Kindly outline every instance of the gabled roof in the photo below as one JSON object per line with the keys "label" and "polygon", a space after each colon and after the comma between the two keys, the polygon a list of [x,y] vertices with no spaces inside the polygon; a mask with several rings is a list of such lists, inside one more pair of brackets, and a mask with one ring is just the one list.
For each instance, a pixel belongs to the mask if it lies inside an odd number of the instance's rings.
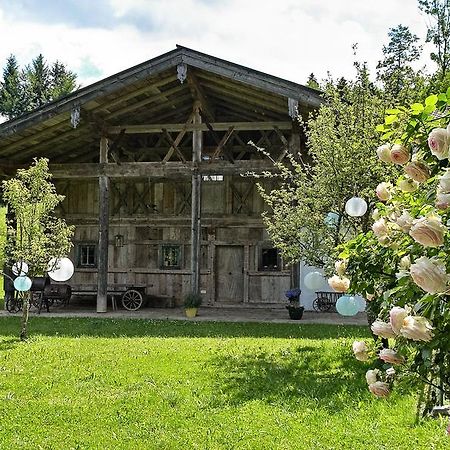
{"label": "gabled roof", "polygon": [[[79,158],[98,149],[98,137],[105,126],[121,126],[125,124],[184,123],[191,110],[194,97],[202,96],[208,105],[209,115],[214,117],[214,122],[241,121],[277,121],[290,120],[288,113],[288,98],[297,101],[299,112],[304,115],[317,108],[322,101],[319,92],[310,88],[193,50],[178,45],[176,49],[83,88],[16,119],[0,124],[0,158],[17,162],[25,162],[36,156]],[[81,123],[75,130],[70,123],[71,111],[78,106],[81,111]],[[177,66],[187,65],[188,80],[181,83],[177,76]]]}

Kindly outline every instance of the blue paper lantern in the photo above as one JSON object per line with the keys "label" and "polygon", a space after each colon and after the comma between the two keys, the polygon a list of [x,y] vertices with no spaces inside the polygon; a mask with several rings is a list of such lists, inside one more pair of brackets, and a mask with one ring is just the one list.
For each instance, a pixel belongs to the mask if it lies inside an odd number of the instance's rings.
{"label": "blue paper lantern", "polygon": [[336,303],[336,309],[338,313],[344,316],[353,316],[357,314],[359,309],[358,303],[354,297],[352,296],[347,296],[347,295],[339,298]]}
{"label": "blue paper lantern", "polygon": [[324,220],[324,223],[328,226],[336,226],[338,222],[339,218],[339,214],[333,212],[329,212],[326,216]]}
{"label": "blue paper lantern", "polygon": [[357,297],[356,300],[356,302],[358,306],[358,311],[361,312],[365,311],[366,305],[366,301],[361,297]]}
{"label": "blue paper lantern", "polygon": [[32,282],[32,281],[29,277],[25,276],[18,276],[14,281],[14,288],[18,291],[27,291],[31,288]]}

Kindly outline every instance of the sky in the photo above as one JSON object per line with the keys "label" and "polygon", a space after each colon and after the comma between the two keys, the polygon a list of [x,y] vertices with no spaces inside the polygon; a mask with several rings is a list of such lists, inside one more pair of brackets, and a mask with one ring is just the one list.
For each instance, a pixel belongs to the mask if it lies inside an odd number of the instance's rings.
{"label": "sky", "polygon": [[[50,63],[59,60],[78,75],[79,82],[84,86],[171,50],[178,44],[296,82],[304,84],[312,71],[319,80],[327,77],[327,71],[335,78],[342,76],[353,78],[355,74],[352,45],[358,43],[357,60],[367,62],[374,75],[377,61],[382,57],[382,46],[388,42],[388,29],[401,24],[408,26],[424,42],[426,33],[426,18],[419,12],[416,0],[180,0],[0,0],[0,70],[2,70],[8,56],[13,53],[23,67],[41,52]],[[430,49],[425,47],[422,63],[433,69],[428,57]]]}

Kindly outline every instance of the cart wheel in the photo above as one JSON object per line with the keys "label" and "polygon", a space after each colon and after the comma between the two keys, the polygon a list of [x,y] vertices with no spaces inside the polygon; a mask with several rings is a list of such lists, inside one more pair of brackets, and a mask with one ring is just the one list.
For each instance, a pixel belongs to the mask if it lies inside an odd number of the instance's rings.
{"label": "cart wheel", "polygon": [[138,310],[142,305],[143,301],[143,297],[141,293],[139,291],[132,289],[128,289],[122,296],[122,304],[125,309],[132,311]]}
{"label": "cart wheel", "polygon": [[314,299],[313,304],[313,309],[318,312],[322,309],[320,309],[320,304],[321,300],[319,298],[315,298],[317,299]]}
{"label": "cart wheel", "polygon": [[23,303],[23,294],[18,293],[20,292],[15,292],[13,295],[9,294],[7,299],[6,300],[6,308],[10,313],[14,313],[18,312],[22,309]]}
{"label": "cart wheel", "polygon": [[325,312],[329,311],[331,307],[331,304],[328,298],[324,297],[318,297],[313,301],[313,306],[316,311]]}

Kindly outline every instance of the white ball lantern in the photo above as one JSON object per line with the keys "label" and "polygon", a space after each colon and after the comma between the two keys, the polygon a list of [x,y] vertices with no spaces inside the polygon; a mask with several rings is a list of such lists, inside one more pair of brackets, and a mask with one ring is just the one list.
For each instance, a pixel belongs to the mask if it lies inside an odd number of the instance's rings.
{"label": "white ball lantern", "polygon": [[27,274],[29,270],[28,264],[26,262],[22,261],[18,261],[13,264],[11,269],[14,275],[17,276],[23,276]]}
{"label": "white ball lantern", "polygon": [[359,197],[352,197],[347,201],[345,206],[345,210],[348,215],[352,217],[360,217],[364,215],[367,211],[368,206],[366,201],[363,199]]}
{"label": "white ball lantern", "polygon": [[58,282],[68,281],[72,276],[74,272],[74,267],[72,261],[68,258],[64,258],[58,259],[52,258],[48,264],[48,274],[51,279]]}
{"label": "white ball lantern", "polygon": [[304,278],[304,283],[307,288],[313,291],[317,291],[322,287],[324,283],[324,279],[323,275],[319,272],[318,271],[314,271],[307,274]]}

